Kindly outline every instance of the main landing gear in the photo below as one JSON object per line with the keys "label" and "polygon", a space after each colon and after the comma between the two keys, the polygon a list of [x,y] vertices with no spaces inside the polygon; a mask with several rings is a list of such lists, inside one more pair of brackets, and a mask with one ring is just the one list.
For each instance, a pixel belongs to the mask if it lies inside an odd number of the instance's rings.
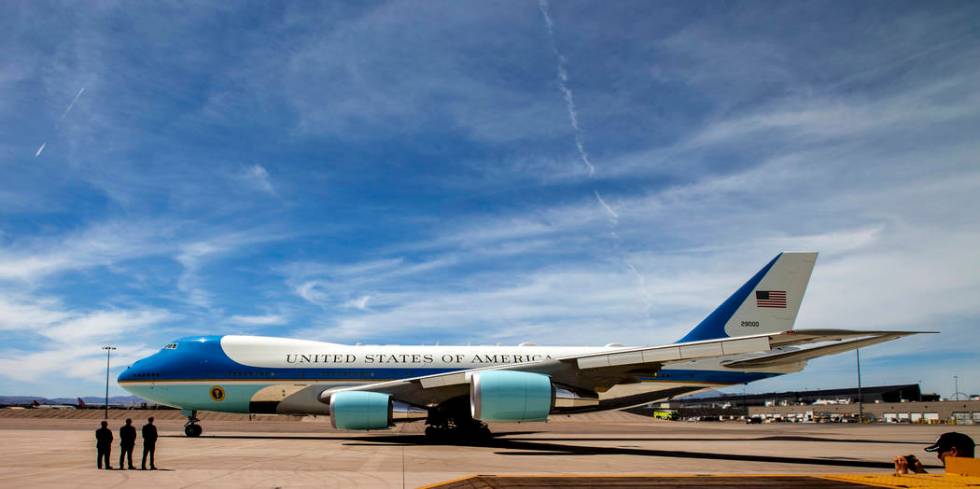
{"label": "main landing gear", "polygon": [[486,424],[478,420],[472,419],[468,397],[460,397],[445,402],[434,408],[430,408],[426,423],[425,436],[434,439],[459,439],[480,440],[492,438],[492,434]]}
{"label": "main landing gear", "polygon": [[196,410],[182,412],[187,418],[184,428],[185,435],[189,437],[198,437],[203,433],[203,428],[197,423],[200,421],[196,416]]}

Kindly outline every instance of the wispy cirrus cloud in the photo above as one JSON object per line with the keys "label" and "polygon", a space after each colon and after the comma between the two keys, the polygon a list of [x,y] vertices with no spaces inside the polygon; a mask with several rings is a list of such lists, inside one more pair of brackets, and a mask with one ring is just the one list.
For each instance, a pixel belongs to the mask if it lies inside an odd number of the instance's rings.
{"label": "wispy cirrus cloud", "polygon": [[46,328],[51,325],[59,323],[68,319],[70,315],[66,312],[60,309],[58,301],[51,298],[13,300],[9,297],[0,298],[0,330],[12,331],[21,330],[27,330],[32,331]]}
{"label": "wispy cirrus cloud", "polygon": [[276,193],[269,174],[264,166],[256,164],[247,168],[241,175],[242,180],[247,184],[263,192],[274,196]]}
{"label": "wispy cirrus cloud", "polygon": [[267,315],[234,315],[229,318],[230,322],[241,325],[252,326],[264,326],[281,325],[287,323],[287,318],[278,314],[269,314]]}
{"label": "wispy cirrus cloud", "polygon": [[[130,338],[142,338],[157,328],[177,319],[177,315],[161,309],[143,308],[76,309],[66,306],[59,299],[7,292],[0,300],[0,331],[12,338],[43,338],[28,349],[22,341],[8,341],[0,350],[0,378],[27,383],[47,380],[51,376],[79,380],[92,380],[96,373],[105,371],[105,355],[98,349],[105,343],[116,345],[121,354],[116,359],[116,370],[153,350],[144,343]],[[46,393],[55,392],[49,385],[39,389]]]}
{"label": "wispy cirrus cloud", "polygon": [[[27,385],[46,381],[53,376],[73,383],[90,382],[101,375],[104,380],[105,368],[105,354],[92,353],[92,348],[87,345],[64,345],[59,347],[40,350],[32,350],[24,351],[9,349],[0,350],[0,376]],[[116,343],[118,349],[115,357],[116,367],[112,370],[117,371],[143,357],[148,355],[157,349],[140,343]],[[45,383],[34,387],[36,394],[44,396],[59,395],[65,391]],[[68,364],[72,368],[64,368]]]}
{"label": "wispy cirrus cloud", "polygon": [[[896,364],[923,364],[936,350],[969,366],[975,362],[976,272],[963,264],[975,259],[978,144],[976,6],[895,4],[889,8],[737,5],[707,12],[696,5],[418,3],[394,1],[377,4],[265,5],[240,8],[197,3],[175,15],[171,4],[88,8],[0,7],[0,36],[6,49],[0,63],[0,171],[0,313],[6,349],[0,354],[0,390],[28,390],[39,384],[61,393],[102,387],[98,347],[103,340],[119,343],[121,360],[183,334],[243,332],[349,341],[426,342],[650,343],[675,339],[782,248],[822,250],[799,326],[913,328],[936,323],[943,334],[867,350],[881,381],[901,381]],[[53,361],[60,357],[84,367],[68,382],[52,365],[21,376],[17,359]],[[825,374],[845,383],[834,367],[785,379],[801,386]],[[67,327],[79,326],[81,346],[52,342],[48,335],[72,336]],[[937,376],[935,390],[952,389]]]}
{"label": "wispy cirrus cloud", "polygon": [[56,236],[15,240],[7,246],[0,246],[0,279],[29,281],[43,279],[50,275],[112,264],[139,257],[166,253],[173,248],[164,242],[173,227],[163,223],[142,223],[117,220],[99,223]]}
{"label": "wispy cirrus cloud", "polygon": [[79,342],[80,340],[107,339],[131,335],[151,326],[175,319],[175,315],[163,310],[143,309],[145,310],[104,310],[91,312],[73,316],[64,321],[54,324],[44,332],[45,336],[59,342]]}

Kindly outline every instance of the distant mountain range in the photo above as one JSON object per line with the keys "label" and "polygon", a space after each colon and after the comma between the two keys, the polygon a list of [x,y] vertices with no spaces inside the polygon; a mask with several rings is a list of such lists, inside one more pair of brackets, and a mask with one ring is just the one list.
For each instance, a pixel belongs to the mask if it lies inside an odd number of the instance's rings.
{"label": "distant mountain range", "polygon": [[[29,404],[35,400],[42,404],[60,404],[73,405],[77,404],[77,398],[57,397],[59,398],[46,398],[42,396],[4,396],[0,395],[0,404],[9,405],[16,405]],[[150,404],[155,404],[139,397],[135,396],[111,396],[109,399],[109,405],[139,406],[145,403]],[[81,396],[85,403],[89,405],[103,405],[105,401],[105,397],[91,396]]]}

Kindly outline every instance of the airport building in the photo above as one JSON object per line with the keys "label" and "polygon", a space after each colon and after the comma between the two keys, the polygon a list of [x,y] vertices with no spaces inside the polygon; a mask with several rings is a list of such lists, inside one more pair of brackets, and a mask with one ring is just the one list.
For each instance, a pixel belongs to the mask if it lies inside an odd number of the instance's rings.
{"label": "airport building", "polygon": [[912,402],[864,403],[861,407],[857,403],[845,404],[820,404],[781,406],[754,406],[748,408],[748,416],[766,420],[805,421],[834,421],[857,420],[861,409],[866,420],[889,423],[923,423],[932,424],[945,423],[963,425],[980,424],[980,400],[971,400],[963,401],[948,400],[944,401]]}
{"label": "airport building", "polygon": [[790,391],[778,393],[748,394],[732,394],[700,398],[679,399],[673,402],[679,407],[692,408],[714,408],[726,406],[780,406],[822,403],[845,404],[858,402],[860,398],[865,403],[888,403],[918,401],[938,401],[939,397],[934,394],[923,394],[918,384],[907,384],[905,385],[871,386],[863,388],[860,392],[855,388],[833,389],[802,391]]}
{"label": "airport building", "polygon": [[[941,400],[937,394],[923,394],[918,384],[864,387],[860,392],[855,388],[756,394],[733,394],[718,396],[681,399],[651,405],[636,411],[645,414],[659,413],[659,417],[695,420],[718,420],[756,418],[767,421],[820,422],[856,422],[862,412],[866,421],[893,423],[929,423],[980,424],[980,400],[974,396],[967,400]],[[661,416],[666,410],[675,414],[671,417]]]}

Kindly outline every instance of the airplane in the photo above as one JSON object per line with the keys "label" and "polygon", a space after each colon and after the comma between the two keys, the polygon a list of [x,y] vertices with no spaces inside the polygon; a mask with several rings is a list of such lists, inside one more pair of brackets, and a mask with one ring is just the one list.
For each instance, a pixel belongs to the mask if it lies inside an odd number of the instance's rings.
{"label": "airplane", "polygon": [[347,430],[380,430],[401,422],[425,420],[425,434],[433,437],[490,436],[486,423],[546,421],[550,415],[622,409],[725,386],[746,383],[801,371],[810,359],[865,347],[922,332],[793,328],[818,253],[812,252],[784,252],[776,256],[677,342],[653,346],[627,347],[612,344],[601,347],[547,346],[437,346],[350,345],[298,339],[235,335],[186,337],[170,342],[155,354],[137,361],[118,376],[118,383],[132,394],[179,409],[186,418],[185,434],[193,438],[202,434],[198,411],[299,415],[328,415],[333,428]]}
{"label": "airplane", "polygon": [[48,409],[69,410],[73,410],[84,407],[84,403],[79,397],[78,401],[82,404],[78,405],[60,404],[54,404],[42,403],[37,400],[32,400],[30,407],[32,409]]}

